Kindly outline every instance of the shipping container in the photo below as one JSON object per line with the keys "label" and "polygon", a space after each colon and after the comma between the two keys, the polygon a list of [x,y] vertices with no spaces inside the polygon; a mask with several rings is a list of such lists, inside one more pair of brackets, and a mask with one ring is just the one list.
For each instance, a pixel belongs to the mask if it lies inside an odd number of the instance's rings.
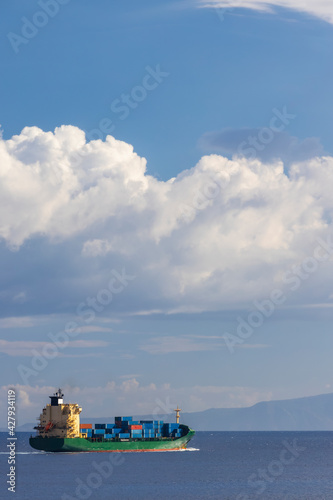
{"label": "shipping container", "polygon": [[80,424],[80,429],[84,428],[87,429],[92,429],[92,424]]}
{"label": "shipping container", "polygon": [[94,434],[102,435],[105,434],[105,429],[95,429],[94,432]]}
{"label": "shipping container", "polygon": [[120,433],[119,436],[120,439],[130,438],[130,434],[128,433]]}
{"label": "shipping container", "polygon": [[95,429],[105,429],[105,425],[107,424],[97,424],[96,422],[95,427]]}
{"label": "shipping container", "polygon": [[104,437],[106,439],[111,439],[115,437],[115,435],[113,434],[105,434]]}

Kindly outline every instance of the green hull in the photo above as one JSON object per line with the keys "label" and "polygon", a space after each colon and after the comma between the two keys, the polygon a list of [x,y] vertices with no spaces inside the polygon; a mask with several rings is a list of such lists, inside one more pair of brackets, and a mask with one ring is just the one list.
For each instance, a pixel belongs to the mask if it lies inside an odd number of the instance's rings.
{"label": "green hull", "polygon": [[29,442],[32,447],[36,449],[51,452],[126,452],[157,451],[185,449],[187,444],[196,432],[186,426],[187,434],[180,438],[176,439],[169,438],[155,439],[139,439],[117,440],[110,440],[92,441],[91,439],[79,438],[73,438],[37,437],[30,437]]}

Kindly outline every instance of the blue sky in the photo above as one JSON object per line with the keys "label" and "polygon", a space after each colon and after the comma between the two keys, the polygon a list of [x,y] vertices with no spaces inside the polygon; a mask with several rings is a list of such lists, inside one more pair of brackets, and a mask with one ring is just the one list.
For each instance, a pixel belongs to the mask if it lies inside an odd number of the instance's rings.
{"label": "blue sky", "polygon": [[[0,152],[1,200],[0,245],[1,267],[0,305],[2,392],[10,385],[17,386],[26,417],[31,420],[54,386],[63,385],[69,398],[77,398],[87,415],[98,416],[93,401],[107,395],[100,409],[103,414],[153,412],[164,400],[192,411],[215,407],[246,406],[258,401],[331,392],[331,260],[332,208],[330,184],[333,171],[331,115],[333,15],[329,2],[272,1],[269,10],[262,0],[217,2],[126,1],[113,5],[106,1],[22,2],[15,0],[2,7],[0,24],[2,73],[0,98],[1,148]],[[248,325],[243,339],[237,331],[241,317]],[[54,338],[62,332],[65,347],[57,347]],[[274,309],[260,312],[264,300]],[[277,289],[284,300],[274,304]],[[44,357],[53,348],[54,359]],[[254,316],[261,325],[250,325]],[[69,323],[76,325],[70,336]]]}

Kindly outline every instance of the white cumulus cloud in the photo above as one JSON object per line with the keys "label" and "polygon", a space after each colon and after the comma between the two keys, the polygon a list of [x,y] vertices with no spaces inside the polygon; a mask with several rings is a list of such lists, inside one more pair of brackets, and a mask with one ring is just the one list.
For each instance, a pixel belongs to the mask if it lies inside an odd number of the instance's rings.
{"label": "white cumulus cloud", "polygon": [[[327,238],[332,228],[333,206],[331,191],[333,180],[333,157],[318,157],[291,165],[287,176],[282,161],[267,162],[236,158],[230,160],[218,155],[205,156],[193,168],[164,183],[145,173],[146,161],[135,153],[132,146],[108,136],[105,142],[99,140],[86,143],[83,131],[71,126],[62,126],[53,132],[44,132],[37,128],[25,128],[21,134],[0,142],[0,235],[9,247],[24,248],[25,241],[42,237],[53,245],[79,238],[81,251],[82,275],[76,277],[79,295],[85,279],[97,287],[106,285],[105,269],[117,261],[118,268],[126,264],[138,278],[131,284],[133,308],[138,310],[199,311],[246,304],[250,300],[268,293],[278,284],[282,273],[313,254],[318,237]],[[309,287],[309,298],[319,293],[322,303],[331,293],[329,275],[331,264],[326,262],[316,271],[317,286]],[[94,278],[92,282],[87,264],[95,259],[104,265],[99,274],[97,263],[93,268]],[[68,272],[79,272],[76,265],[68,265]],[[32,290],[28,296],[35,296]]]}

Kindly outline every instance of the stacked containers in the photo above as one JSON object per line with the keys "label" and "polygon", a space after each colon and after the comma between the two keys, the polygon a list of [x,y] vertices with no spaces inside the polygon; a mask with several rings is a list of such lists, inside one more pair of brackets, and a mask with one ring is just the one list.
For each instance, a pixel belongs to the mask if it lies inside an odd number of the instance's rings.
{"label": "stacked containers", "polygon": [[120,439],[127,439],[131,438],[136,439],[155,439],[153,438],[161,439],[162,437],[173,438],[180,438],[182,435],[182,431],[180,425],[176,423],[165,423],[161,420],[147,420],[135,421],[130,417],[115,417],[115,423],[95,424],[94,430],[92,424],[81,424],[80,427],[81,432],[87,434],[87,437],[95,437],[98,439],[113,439],[117,437]]}
{"label": "stacked containers", "polygon": [[168,423],[170,424],[165,424],[164,423],[162,432],[164,437],[174,437],[178,438],[182,436],[182,432],[180,428],[179,424],[175,423]]}
{"label": "stacked containers", "polygon": [[92,424],[80,424],[80,432],[86,434],[88,438],[89,437],[92,437],[93,432],[92,428]]}
{"label": "stacked containers", "polygon": [[132,438],[142,438],[142,425],[138,425],[134,424],[135,425],[129,425],[129,428],[131,435]]}
{"label": "stacked containers", "polygon": [[140,423],[142,424],[143,428],[143,437],[146,438],[162,438],[163,421],[159,420],[141,420]]}

